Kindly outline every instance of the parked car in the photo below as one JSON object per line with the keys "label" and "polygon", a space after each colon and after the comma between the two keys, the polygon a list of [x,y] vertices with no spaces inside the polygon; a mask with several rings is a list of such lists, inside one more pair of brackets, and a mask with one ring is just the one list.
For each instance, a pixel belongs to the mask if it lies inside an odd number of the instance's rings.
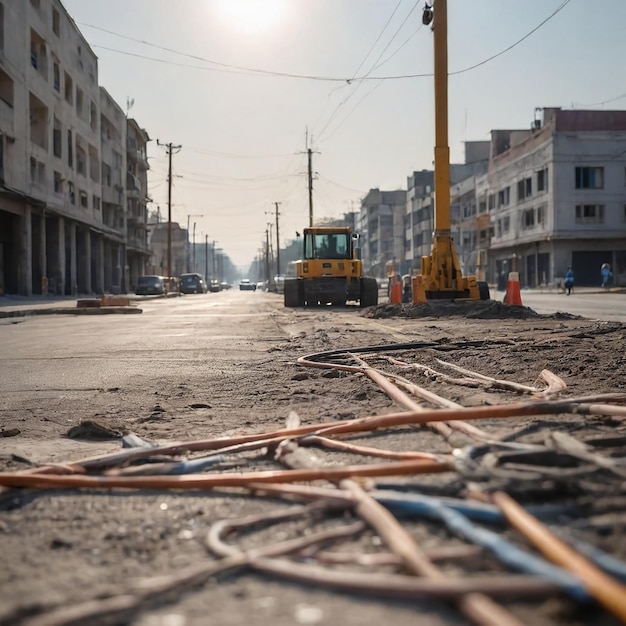
{"label": "parked car", "polygon": [[239,285],[239,289],[242,290],[251,290],[255,291],[257,287],[256,283],[252,283],[249,279],[245,278],[240,281]]}
{"label": "parked car", "polygon": [[135,292],[138,295],[162,295],[166,293],[165,278],[157,275],[147,275],[139,277],[137,286]]}
{"label": "parked car", "polygon": [[285,275],[281,274],[279,275],[275,275],[274,278],[274,283],[275,289],[277,293],[284,293],[284,291]]}
{"label": "parked car", "polygon": [[206,293],[207,289],[206,284],[201,274],[195,273],[185,273],[180,276],[179,283],[180,287],[179,288],[181,293],[187,294],[196,293]]}
{"label": "parked car", "polygon": [[209,291],[212,292],[218,292],[221,290],[221,286],[219,280],[214,278],[210,280],[209,285]]}
{"label": "parked car", "polygon": [[220,282],[220,290],[227,290],[232,288],[232,286],[229,282],[223,281],[224,282]]}

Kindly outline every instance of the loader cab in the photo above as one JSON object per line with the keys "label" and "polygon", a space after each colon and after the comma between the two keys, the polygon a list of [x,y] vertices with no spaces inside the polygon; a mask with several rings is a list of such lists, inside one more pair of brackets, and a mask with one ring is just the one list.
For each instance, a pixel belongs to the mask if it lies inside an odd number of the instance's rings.
{"label": "loader cab", "polygon": [[321,232],[313,230],[309,232],[305,232],[304,241],[304,259],[308,260],[317,259],[351,259],[353,241],[350,233],[346,232]]}

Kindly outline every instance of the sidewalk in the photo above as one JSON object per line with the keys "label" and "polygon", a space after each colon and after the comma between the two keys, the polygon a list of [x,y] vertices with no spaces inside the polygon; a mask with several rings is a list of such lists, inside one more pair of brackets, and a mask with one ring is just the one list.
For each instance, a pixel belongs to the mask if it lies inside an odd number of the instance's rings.
{"label": "sidewalk", "polygon": [[95,300],[99,298],[86,296],[78,298],[74,296],[33,296],[29,297],[13,295],[0,296],[0,318],[15,317],[22,317],[30,315],[55,314],[82,315],[107,314],[115,313],[128,314],[142,313],[142,310],[133,303],[134,295],[127,296],[131,301],[130,306],[111,306],[78,308],[78,300]]}

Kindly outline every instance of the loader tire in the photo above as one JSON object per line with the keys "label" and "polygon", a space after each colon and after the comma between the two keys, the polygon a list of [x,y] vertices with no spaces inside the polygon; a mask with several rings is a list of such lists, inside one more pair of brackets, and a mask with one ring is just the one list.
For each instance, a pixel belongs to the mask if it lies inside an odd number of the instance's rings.
{"label": "loader tire", "polygon": [[302,285],[300,280],[294,279],[286,279],[284,285],[284,306],[287,307],[292,308],[304,306],[304,298]]}
{"label": "loader tire", "polygon": [[376,306],[378,303],[378,284],[375,278],[365,277],[361,279],[360,307]]}
{"label": "loader tire", "polygon": [[490,300],[490,295],[489,286],[486,281],[478,281],[477,284],[479,292],[479,296],[480,300]]}

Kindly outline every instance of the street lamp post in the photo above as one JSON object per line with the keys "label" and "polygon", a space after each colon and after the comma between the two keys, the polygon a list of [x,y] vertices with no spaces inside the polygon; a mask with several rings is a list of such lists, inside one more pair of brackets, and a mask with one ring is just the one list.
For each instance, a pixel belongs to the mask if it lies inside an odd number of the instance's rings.
{"label": "street lamp post", "polygon": [[191,273],[190,264],[191,259],[190,250],[189,234],[190,226],[190,218],[194,217],[198,218],[204,217],[203,214],[187,214],[187,233],[186,240],[187,238],[186,244],[187,242],[186,249],[186,254],[187,258],[186,259],[187,273]]}

